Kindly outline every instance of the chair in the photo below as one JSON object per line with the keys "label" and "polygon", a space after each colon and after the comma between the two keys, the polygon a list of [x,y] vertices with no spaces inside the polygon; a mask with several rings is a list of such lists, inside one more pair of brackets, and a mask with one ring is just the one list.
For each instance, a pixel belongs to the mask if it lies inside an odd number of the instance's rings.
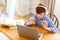
{"label": "chair", "polygon": [[52,20],[53,22],[56,26],[58,29],[59,23],[58,18],[56,17],[57,16],[51,13],[48,14],[48,15]]}

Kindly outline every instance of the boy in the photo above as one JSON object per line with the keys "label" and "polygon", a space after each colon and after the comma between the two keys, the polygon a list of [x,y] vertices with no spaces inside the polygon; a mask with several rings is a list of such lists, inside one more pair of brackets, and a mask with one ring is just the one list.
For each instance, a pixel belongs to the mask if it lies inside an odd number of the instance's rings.
{"label": "boy", "polygon": [[36,9],[36,14],[32,17],[29,19],[30,20],[26,22],[26,25],[29,25],[36,24],[43,27],[45,29],[53,33],[57,32],[57,28],[56,27],[53,23],[51,19],[46,15],[47,10],[46,9],[44,6],[37,6]]}

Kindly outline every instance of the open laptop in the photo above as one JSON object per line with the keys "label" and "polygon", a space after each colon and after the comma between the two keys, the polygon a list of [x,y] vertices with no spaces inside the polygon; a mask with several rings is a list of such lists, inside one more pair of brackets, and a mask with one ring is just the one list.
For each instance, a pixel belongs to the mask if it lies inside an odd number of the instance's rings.
{"label": "open laptop", "polygon": [[20,36],[22,36],[30,38],[33,40],[40,40],[42,38],[43,34],[39,33],[37,29],[38,28],[34,28],[21,25],[17,25],[17,29]]}

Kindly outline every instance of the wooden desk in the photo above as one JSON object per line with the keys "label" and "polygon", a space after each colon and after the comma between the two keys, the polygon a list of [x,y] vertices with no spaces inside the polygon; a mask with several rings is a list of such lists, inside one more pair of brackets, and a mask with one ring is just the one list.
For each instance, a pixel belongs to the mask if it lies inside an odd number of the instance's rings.
{"label": "wooden desk", "polygon": [[[1,31],[9,38],[11,39],[9,40],[32,40],[24,37],[19,37],[17,29],[11,29],[4,27],[0,28],[3,29]],[[44,35],[42,39],[40,40],[60,40],[60,34],[56,33],[55,34],[49,33],[49,32],[45,30],[41,27],[35,25],[31,27],[38,28],[38,31],[42,33],[44,33]]]}

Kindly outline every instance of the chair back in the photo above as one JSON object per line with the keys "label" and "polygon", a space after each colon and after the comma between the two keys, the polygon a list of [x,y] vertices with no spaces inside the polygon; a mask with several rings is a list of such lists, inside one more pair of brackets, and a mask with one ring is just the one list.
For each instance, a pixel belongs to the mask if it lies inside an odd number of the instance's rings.
{"label": "chair back", "polygon": [[48,16],[52,19],[53,23],[56,25],[57,29],[59,25],[58,17],[57,19],[56,15],[49,13]]}

